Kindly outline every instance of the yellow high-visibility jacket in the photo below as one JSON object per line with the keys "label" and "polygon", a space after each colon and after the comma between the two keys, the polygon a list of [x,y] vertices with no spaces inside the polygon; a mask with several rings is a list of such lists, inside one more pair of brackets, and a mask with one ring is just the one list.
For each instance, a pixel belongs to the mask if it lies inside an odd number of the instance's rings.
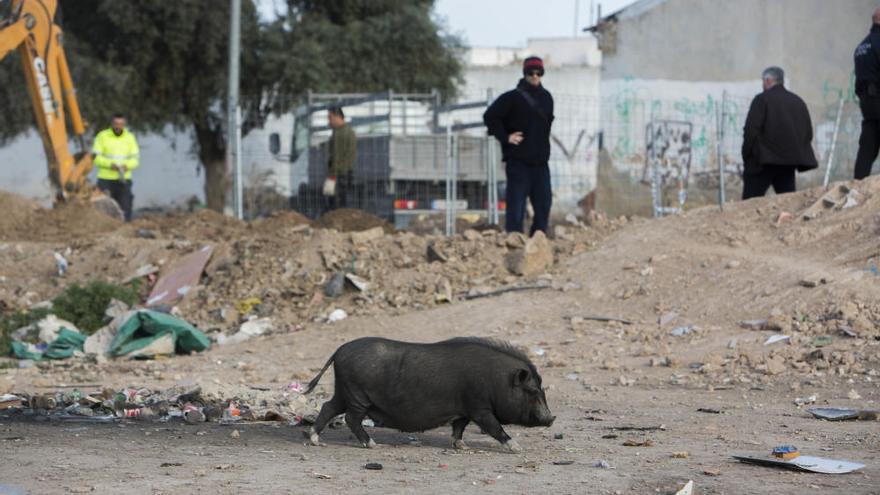
{"label": "yellow high-visibility jacket", "polygon": [[94,141],[92,151],[95,155],[93,163],[98,169],[97,179],[120,180],[120,174],[112,168],[113,164],[123,165],[128,168],[124,178],[130,181],[133,168],[139,167],[139,148],[134,135],[125,128],[120,136],[116,136],[110,127],[98,133]]}

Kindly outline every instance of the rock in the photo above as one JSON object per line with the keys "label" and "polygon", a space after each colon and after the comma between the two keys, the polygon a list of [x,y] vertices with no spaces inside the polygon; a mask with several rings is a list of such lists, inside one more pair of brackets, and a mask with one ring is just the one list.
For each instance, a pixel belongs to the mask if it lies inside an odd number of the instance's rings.
{"label": "rock", "polygon": [[737,260],[730,260],[725,264],[725,268],[729,269],[733,269],[737,268],[741,266],[741,262]]}
{"label": "rock", "polygon": [[367,230],[357,232],[353,232],[350,234],[352,242],[356,245],[363,244],[373,240],[380,239],[384,236],[384,231],[382,227],[378,226]]}
{"label": "rock", "polygon": [[344,292],[345,276],[344,272],[336,272],[324,286],[324,293],[327,297],[334,298],[339,297]]}
{"label": "rock", "polygon": [[566,227],[561,225],[554,225],[553,230],[554,238],[561,240],[571,240],[571,236],[569,236],[568,231]]}
{"label": "rock", "polygon": [[437,283],[436,287],[435,298],[435,302],[440,303],[446,303],[453,302],[453,291],[452,286],[449,280],[444,278]]}
{"label": "rock", "polygon": [[780,212],[777,218],[775,223],[776,227],[780,227],[781,226],[785,223],[789,221],[794,217],[791,213],[783,211],[784,212]]}
{"label": "rock", "polygon": [[516,249],[524,247],[527,241],[527,240],[524,234],[519,232],[513,232],[508,234],[504,241],[505,246],[512,249]]}
{"label": "rock", "polygon": [[514,250],[508,253],[505,258],[505,263],[508,270],[512,273],[523,276],[529,276],[541,273],[553,265],[553,251],[550,243],[542,232],[538,231],[535,235],[526,242],[523,248]]}
{"label": "rock", "polygon": [[233,430],[230,435],[231,438],[236,438],[234,439],[240,438],[240,434],[239,430]]}
{"label": "rock", "polygon": [[858,400],[862,399],[862,397],[858,392],[853,389],[852,388],[847,395],[848,398],[852,400]]}
{"label": "rock", "polygon": [[810,288],[814,288],[820,285],[827,284],[832,281],[829,277],[822,275],[812,275],[800,280],[799,284],[804,287]]}
{"label": "rock", "polygon": [[463,232],[462,236],[465,240],[472,241],[477,241],[482,239],[482,235],[477,231],[473,229],[468,229]]}
{"label": "rock", "polygon": [[573,213],[569,213],[565,215],[565,221],[570,224],[576,226],[580,223],[577,217]]}
{"label": "rock", "polygon": [[426,255],[428,263],[438,262],[445,263],[448,261],[448,257],[433,243],[432,243],[427,246],[427,251]]}
{"label": "rock", "polygon": [[782,373],[785,371],[786,367],[784,359],[778,356],[767,359],[766,368],[766,373],[770,375],[777,375]]}

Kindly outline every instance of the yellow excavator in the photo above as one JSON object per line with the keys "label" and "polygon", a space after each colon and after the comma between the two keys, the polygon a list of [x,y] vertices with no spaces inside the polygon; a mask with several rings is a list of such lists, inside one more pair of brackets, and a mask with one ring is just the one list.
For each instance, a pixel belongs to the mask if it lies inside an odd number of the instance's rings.
{"label": "yellow excavator", "polygon": [[[22,63],[34,114],[47,158],[49,179],[57,201],[65,201],[75,197],[90,198],[98,208],[116,216],[118,206],[108,197],[103,195],[88,183],[87,176],[92,168],[92,155],[87,151],[84,137],[86,124],[82,117],[62,44],[62,29],[55,22],[55,15],[58,5],[57,0],[0,0],[0,61],[17,48]],[[70,153],[65,114],[69,117],[78,151]]]}

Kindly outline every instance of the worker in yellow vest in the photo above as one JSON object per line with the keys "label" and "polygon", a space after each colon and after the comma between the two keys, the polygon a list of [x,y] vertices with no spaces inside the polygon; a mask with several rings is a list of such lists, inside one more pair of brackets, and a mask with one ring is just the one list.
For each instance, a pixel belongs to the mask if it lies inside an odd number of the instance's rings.
{"label": "worker in yellow vest", "polygon": [[111,121],[111,127],[100,131],[95,138],[92,151],[94,164],[98,170],[98,188],[113,198],[124,212],[126,222],[131,220],[133,196],[131,183],[132,170],[139,166],[139,147],[133,134],[125,127],[126,121],[124,114],[115,114]]}

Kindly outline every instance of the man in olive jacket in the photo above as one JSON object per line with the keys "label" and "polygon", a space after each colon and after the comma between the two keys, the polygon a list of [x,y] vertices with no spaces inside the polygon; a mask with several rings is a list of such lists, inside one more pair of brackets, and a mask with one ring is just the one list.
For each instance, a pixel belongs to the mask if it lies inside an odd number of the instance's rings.
{"label": "man in olive jacket", "polygon": [[353,170],[356,159],[357,147],[356,137],[352,129],[346,125],[344,113],[341,107],[333,107],[328,110],[328,124],[333,129],[331,137],[328,143],[328,178],[336,181],[335,194],[327,196],[327,205],[330,210],[348,206],[353,186]]}
{"label": "man in olive jacket", "polygon": [[744,166],[742,199],[763,196],[772,184],[776,195],[796,191],[795,171],[802,172],[819,167],[812,148],[813,131],[809,112],[803,100],[795,94],[784,88],[784,71],[776,66],[764,70],[762,77],[764,91],[753,98],[746,120],[742,152]]}

